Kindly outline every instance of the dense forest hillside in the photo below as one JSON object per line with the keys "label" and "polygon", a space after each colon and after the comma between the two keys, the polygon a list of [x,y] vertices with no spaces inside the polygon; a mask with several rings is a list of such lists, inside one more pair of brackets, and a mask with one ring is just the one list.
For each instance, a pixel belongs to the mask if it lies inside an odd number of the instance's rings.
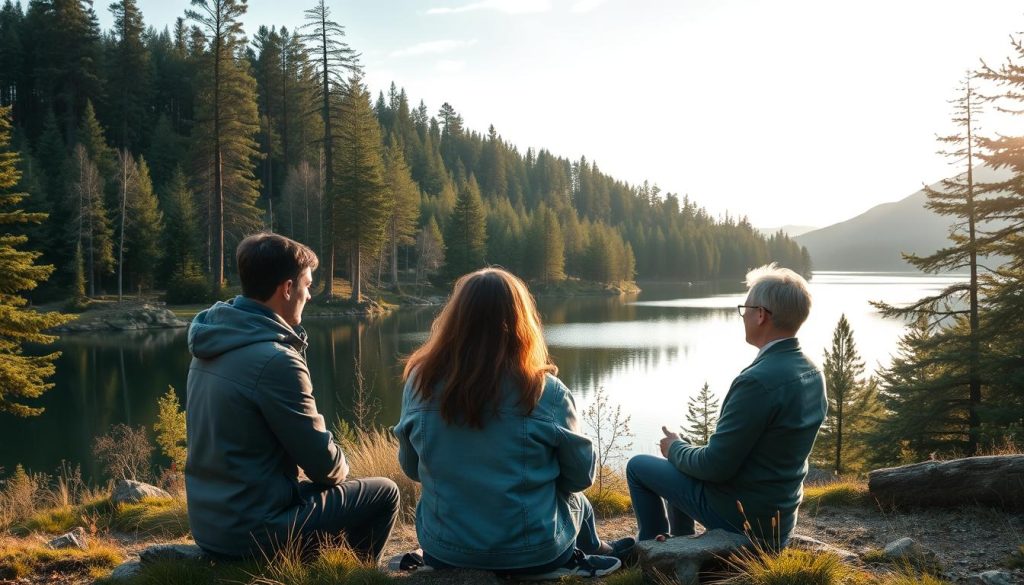
{"label": "dense forest hillside", "polygon": [[30,211],[49,212],[49,221],[30,232],[30,243],[59,268],[47,293],[78,296],[166,287],[171,300],[190,300],[231,281],[233,248],[243,235],[267,228],[307,242],[319,253],[327,283],[335,273],[352,279],[355,298],[365,278],[382,283],[436,278],[440,282],[485,264],[501,264],[534,281],[555,282],[570,276],[608,284],[640,278],[693,280],[742,275],[746,269],[774,260],[807,274],[809,254],[782,232],[764,237],[743,218],[714,218],[688,197],[664,192],[652,183],[631,184],[607,175],[590,159],[571,160],[540,148],[521,149],[505,141],[492,125],[486,132],[471,130],[449,102],[435,111],[394,85],[374,98],[362,82],[358,55],[322,0],[310,0],[306,25],[297,31],[270,25],[246,32],[239,21],[247,6],[235,0],[199,1],[171,26],[145,22],[135,0],[112,3],[114,29],[101,31],[91,2],[76,0],[30,0],[26,6],[6,0],[0,10],[0,105],[13,108],[14,140]]}

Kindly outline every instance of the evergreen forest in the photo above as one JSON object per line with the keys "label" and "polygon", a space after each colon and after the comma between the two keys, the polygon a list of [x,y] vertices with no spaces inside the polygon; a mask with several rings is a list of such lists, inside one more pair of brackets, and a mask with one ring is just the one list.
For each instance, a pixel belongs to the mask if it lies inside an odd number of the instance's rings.
{"label": "evergreen forest", "polygon": [[687,196],[664,192],[654,183],[631,184],[605,174],[592,159],[571,160],[542,148],[521,148],[505,141],[492,124],[485,133],[470,128],[451,103],[425,105],[394,84],[374,97],[363,82],[358,48],[347,45],[344,30],[323,0],[309,0],[303,26],[293,30],[270,25],[246,31],[240,22],[247,5],[240,0],[198,0],[170,26],[146,22],[135,0],[111,3],[114,28],[101,31],[93,3],[81,0],[29,0],[26,6],[6,0],[0,10],[0,107],[10,108],[12,136],[26,212],[48,214],[47,221],[20,226],[29,248],[57,270],[33,295],[33,301],[166,291],[169,302],[205,301],[232,281],[234,245],[247,234],[270,229],[307,243],[320,255],[325,299],[338,297],[334,277],[349,279],[352,299],[359,300],[366,286],[430,281],[440,285],[483,265],[502,265],[541,286],[571,278],[611,285],[642,279],[699,280],[742,277],[747,269],[773,261],[810,275],[809,254],[781,232],[765,238],[742,217],[714,217]]}

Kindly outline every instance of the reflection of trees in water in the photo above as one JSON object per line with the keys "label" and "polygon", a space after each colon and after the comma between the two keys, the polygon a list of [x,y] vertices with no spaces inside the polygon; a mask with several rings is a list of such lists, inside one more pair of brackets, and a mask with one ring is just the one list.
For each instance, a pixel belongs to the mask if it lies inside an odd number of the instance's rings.
{"label": "reflection of trees in water", "polygon": [[559,369],[559,376],[574,393],[581,397],[585,397],[603,385],[609,376],[623,371],[634,372],[639,378],[643,373],[661,368],[665,364],[676,361],[680,355],[680,348],[672,346],[660,348],[552,348],[552,356]]}

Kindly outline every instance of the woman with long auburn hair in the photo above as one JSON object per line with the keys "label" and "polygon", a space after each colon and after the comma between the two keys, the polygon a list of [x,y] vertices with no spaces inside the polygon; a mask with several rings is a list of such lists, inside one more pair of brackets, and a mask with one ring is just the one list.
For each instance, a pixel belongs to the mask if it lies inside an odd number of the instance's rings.
{"label": "woman with long auburn hair", "polygon": [[556,376],[557,368],[550,360],[533,299],[521,279],[502,269],[486,268],[459,278],[451,297],[433,323],[428,340],[408,358],[404,371],[405,384],[401,418],[394,431],[399,441],[399,459],[405,474],[423,485],[415,521],[425,563],[434,568],[458,567],[490,570],[523,577],[554,578],[564,575],[601,576],[616,570],[636,542],[632,537],[605,544],[597,537],[591,505],[580,492],[593,483],[596,461],[591,441],[581,434],[573,396]]}

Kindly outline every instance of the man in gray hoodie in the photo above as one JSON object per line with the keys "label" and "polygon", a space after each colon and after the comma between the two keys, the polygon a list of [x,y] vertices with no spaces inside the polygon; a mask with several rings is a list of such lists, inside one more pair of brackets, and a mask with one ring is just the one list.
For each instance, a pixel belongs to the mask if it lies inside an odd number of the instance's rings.
{"label": "man in gray hoodie", "polygon": [[343,537],[354,550],[373,560],[378,560],[398,514],[399,492],[394,482],[385,478],[345,479],[349,470],[343,455],[317,410],[305,358],[306,334],[299,324],[318,259],[308,247],[277,234],[262,233],[245,238],[237,248],[237,264],[243,294],[227,302],[218,302],[195,317],[187,333],[192,359],[187,382],[187,458],[185,474],[189,520],[195,542],[209,552],[230,557],[250,557],[272,552],[298,536],[307,545],[325,537]]}

